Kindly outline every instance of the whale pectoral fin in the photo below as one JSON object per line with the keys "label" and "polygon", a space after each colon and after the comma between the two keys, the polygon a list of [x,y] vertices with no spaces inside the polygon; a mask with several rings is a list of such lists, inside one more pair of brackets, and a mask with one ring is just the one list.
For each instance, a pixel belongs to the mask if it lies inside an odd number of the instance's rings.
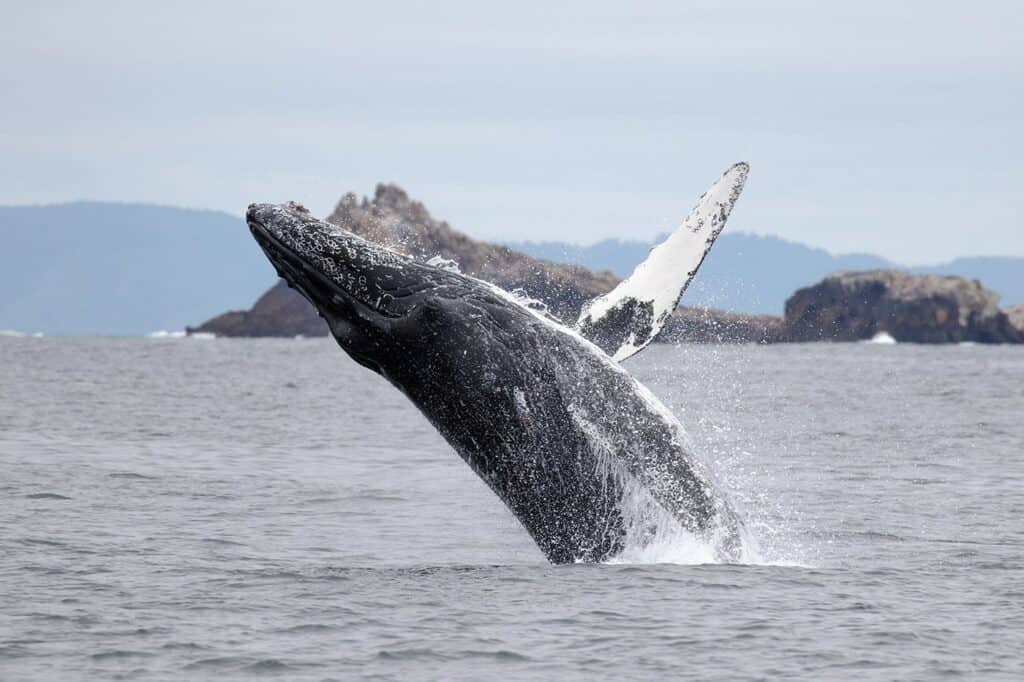
{"label": "whale pectoral fin", "polygon": [[577,332],[601,348],[615,360],[621,361],[637,353],[653,340],[677,306],[679,300],[724,226],[732,208],[743,188],[749,169],[747,163],[737,163],[729,168],[699,200],[698,204],[675,232],[651,250],[646,260],[637,266],[631,275],[610,292],[587,303],[575,325]]}

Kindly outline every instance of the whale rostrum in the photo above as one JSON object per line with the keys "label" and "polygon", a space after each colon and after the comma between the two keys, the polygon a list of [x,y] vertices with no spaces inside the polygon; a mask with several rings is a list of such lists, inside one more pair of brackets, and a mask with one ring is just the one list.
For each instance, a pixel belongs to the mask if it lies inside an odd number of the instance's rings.
{"label": "whale rostrum", "polygon": [[506,504],[551,562],[605,561],[628,547],[642,547],[668,532],[682,531],[712,543],[720,560],[740,560],[743,526],[726,496],[712,486],[710,473],[687,449],[683,429],[672,413],[618,363],[653,340],[724,224],[747,175],[746,164],[736,164],[705,194],[691,216],[616,289],[585,307],[574,329],[491,283],[410,258],[316,218],[298,204],[252,204],[246,213],[250,231],[280,275],[316,307],[339,345],[358,363],[379,374],[405,394],[482,480]]}

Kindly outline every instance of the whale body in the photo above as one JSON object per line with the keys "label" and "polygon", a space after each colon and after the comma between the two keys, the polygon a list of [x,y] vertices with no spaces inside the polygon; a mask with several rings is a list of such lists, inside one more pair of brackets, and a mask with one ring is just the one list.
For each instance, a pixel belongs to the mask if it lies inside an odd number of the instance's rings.
{"label": "whale body", "polygon": [[[454,271],[417,261],[318,219],[296,204],[252,204],[246,213],[250,231],[280,275],[316,307],[339,345],[357,362],[382,376],[410,399],[470,467],[510,509],[551,563],[606,561],[630,546],[645,546],[667,529],[684,531],[712,543],[720,560],[740,559],[742,524],[726,497],[712,486],[710,473],[688,453],[683,428],[669,410],[612,357],[627,357],[647,344],[665,320],[665,287],[678,294],[686,286],[727,216],[737,188],[719,221],[684,226],[698,248],[686,251],[693,262],[648,298],[633,277],[599,301],[605,317],[589,306],[574,329],[494,285]],[[634,333],[639,310],[644,328]]]}

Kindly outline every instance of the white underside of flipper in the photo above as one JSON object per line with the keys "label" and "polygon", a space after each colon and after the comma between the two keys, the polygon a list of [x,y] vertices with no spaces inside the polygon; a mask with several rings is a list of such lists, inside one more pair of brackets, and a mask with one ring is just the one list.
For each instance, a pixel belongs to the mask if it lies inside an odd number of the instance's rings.
{"label": "white underside of flipper", "polygon": [[647,259],[637,266],[631,275],[610,292],[589,302],[584,307],[575,327],[580,334],[600,347],[614,359],[620,361],[632,356],[651,342],[664,325],[723,227],[744,185],[749,169],[747,163],[737,163],[728,169],[700,199],[697,205],[676,231],[652,249]]}

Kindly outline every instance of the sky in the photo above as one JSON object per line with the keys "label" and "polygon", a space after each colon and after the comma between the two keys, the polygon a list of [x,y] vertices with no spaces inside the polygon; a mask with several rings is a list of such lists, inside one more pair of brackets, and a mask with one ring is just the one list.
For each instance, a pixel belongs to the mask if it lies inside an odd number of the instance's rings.
{"label": "sky", "polygon": [[872,252],[906,264],[936,263],[963,255],[1024,255],[1024,169],[1024,14],[1015,2],[746,2],[563,3],[207,2],[97,2],[7,3],[0,29],[0,204],[38,204],[83,199],[148,202],[241,213],[250,201],[298,200],[324,216],[347,190],[370,195],[377,181],[397,182],[438,217],[475,237],[494,240],[562,240],[586,244],[606,238],[647,239],[676,225],[715,178],[736,160],[752,163],[751,177],[728,229],[779,236],[837,252]]}

